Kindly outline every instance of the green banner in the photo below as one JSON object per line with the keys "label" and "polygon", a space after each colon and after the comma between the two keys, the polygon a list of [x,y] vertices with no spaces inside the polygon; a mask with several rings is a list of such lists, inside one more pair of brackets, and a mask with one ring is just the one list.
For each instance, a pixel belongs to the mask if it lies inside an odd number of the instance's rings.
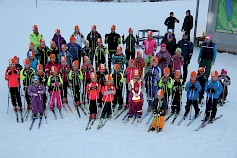
{"label": "green banner", "polygon": [[237,34],[237,0],[219,0],[219,5],[217,14],[216,27],[216,31],[219,32],[229,33],[234,34],[232,33]]}

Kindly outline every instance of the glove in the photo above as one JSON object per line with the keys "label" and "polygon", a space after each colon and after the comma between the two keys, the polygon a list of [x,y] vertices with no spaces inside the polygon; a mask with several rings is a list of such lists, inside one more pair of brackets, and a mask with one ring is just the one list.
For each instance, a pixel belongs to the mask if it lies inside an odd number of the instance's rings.
{"label": "glove", "polygon": [[211,89],[210,92],[211,93],[216,93],[216,90],[215,89]]}
{"label": "glove", "polygon": [[79,77],[80,80],[83,80],[83,75],[80,74]]}
{"label": "glove", "polygon": [[177,20],[177,23],[179,23],[179,20]]}
{"label": "glove", "polygon": [[17,76],[18,72],[16,69],[12,72],[14,72],[14,74],[16,74]]}
{"label": "glove", "polygon": [[36,93],[40,94],[43,94],[43,91],[39,91]]}
{"label": "glove", "polygon": [[122,35],[122,39],[124,39],[124,35]]}
{"label": "glove", "polygon": [[94,86],[94,89],[97,90],[98,90],[98,86]]}
{"label": "glove", "polygon": [[38,96],[38,94],[36,93],[34,93],[33,96]]}
{"label": "glove", "polygon": [[125,82],[125,78],[123,76],[120,80],[121,83],[124,83]]}
{"label": "glove", "polygon": [[211,66],[215,65],[214,64],[214,62],[211,62]]}
{"label": "glove", "polygon": [[12,71],[10,69],[7,74],[8,76],[12,75]]}
{"label": "glove", "polygon": [[89,91],[93,90],[93,88],[91,87],[89,87],[88,90]]}

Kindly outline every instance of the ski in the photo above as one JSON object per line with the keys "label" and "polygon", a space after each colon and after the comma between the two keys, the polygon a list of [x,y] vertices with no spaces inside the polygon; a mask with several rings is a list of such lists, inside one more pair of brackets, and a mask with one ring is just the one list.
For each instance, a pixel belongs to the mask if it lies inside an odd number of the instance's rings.
{"label": "ski", "polygon": [[33,118],[32,122],[30,126],[30,129],[28,130],[31,130],[33,126],[36,119],[37,118]]}
{"label": "ski", "polygon": [[150,112],[147,112],[142,116],[141,121],[141,122],[148,116]]}
{"label": "ski", "polygon": [[107,122],[110,118],[106,118],[105,121],[103,121],[100,128],[99,129],[103,128]]}
{"label": "ski", "polygon": [[22,112],[20,112],[21,120],[22,123],[24,123],[24,120]]}
{"label": "ski", "polygon": [[19,112],[15,111],[16,117],[16,121],[19,122],[19,118],[18,113]]}
{"label": "ski", "polygon": [[87,114],[82,106],[79,106],[85,115],[87,116]]}
{"label": "ski", "polygon": [[97,127],[97,130],[101,128],[102,124],[104,119],[102,118],[100,118],[100,121]]}
{"label": "ski", "polygon": [[48,124],[47,120],[47,116],[46,111],[43,113],[45,118],[46,124]]}
{"label": "ski", "polygon": [[90,120],[88,122],[85,130],[89,130],[88,129],[92,121],[92,119],[88,119]]}
{"label": "ski", "polygon": [[132,119],[130,117],[126,117],[126,119],[122,122],[125,124],[126,124]]}
{"label": "ski", "polygon": [[180,124],[184,121],[182,120],[185,120],[186,116],[184,115],[179,122],[178,125],[182,125]]}
{"label": "ski", "polygon": [[54,116],[55,120],[57,120],[57,116],[53,108],[52,111],[52,112]]}
{"label": "ski", "polygon": [[118,113],[117,111],[117,117],[116,114],[114,119],[117,119],[120,115],[121,117],[121,113],[122,115],[127,109],[128,108],[123,108],[125,109],[121,109]]}
{"label": "ski", "polygon": [[137,115],[135,115],[133,119],[132,123],[133,125],[136,119],[137,119]]}
{"label": "ski", "polygon": [[28,119],[28,117],[30,110],[27,110],[25,113],[23,119],[24,117],[26,122]]}
{"label": "ski", "polygon": [[63,104],[63,108],[67,113],[68,111],[66,107],[64,102]]}
{"label": "ski", "polygon": [[93,119],[89,127],[90,130],[93,125],[96,119]]}
{"label": "ski", "polygon": [[73,112],[69,104],[66,104],[67,108],[68,106],[69,111]]}
{"label": "ski", "polygon": [[210,121],[210,117],[205,121],[203,121],[201,125],[194,131],[196,131],[201,130],[199,129],[203,128],[208,124],[212,123],[222,117],[224,115],[221,115],[215,118],[211,120],[213,121]]}
{"label": "ski", "polygon": [[78,107],[77,106],[75,107],[79,117],[80,119],[81,117]]}
{"label": "ski", "polygon": [[174,114],[175,113],[170,113],[166,119],[165,118],[165,122],[169,120]]}
{"label": "ski", "polygon": [[172,121],[171,124],[175,124],[174,123],[177,118],[179,114],[175,114],[175,116]]}
{"label": "ski", "polygon": [[127,113],[122,120],[123,121],[126,119],[129,114],[130,113]]}
{"label": "ski", "polygon": [[149,123],[153,117],[153,116],[152,112],[147,122],[146,123],[146,124],[150,124]]}
{"label": "ski", "polygon": [[59,109],[59,113],[62,120],[63,118],[63,116],[62,111],[63,110]]}
{"label": "ski", "polygon": [[191,125],[202,112],[201,110],[196,117],[194,116],[192,120],[186,125],[189,126],[190,126],[190,123]]}
{"label": "ski", "polygon": [[41,116],[39,121],[38,128],[42,127],[41,126],[42,121],[43,117],[44,116]]}

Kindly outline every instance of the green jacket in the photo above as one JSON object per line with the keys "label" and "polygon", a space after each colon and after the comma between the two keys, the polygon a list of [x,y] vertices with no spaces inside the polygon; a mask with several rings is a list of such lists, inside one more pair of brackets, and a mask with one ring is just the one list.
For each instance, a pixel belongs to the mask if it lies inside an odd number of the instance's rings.
{"label": "green jacket", "polygon": [[159,87],[163,89],[165,93],[170,91],[167,90],[170,89],[171,90],[173,86],[173,80],[170,76],[166,82],[164,79],[164,77],[162,77],[159,81]]}
{"label": "green jacket", "polygon": [[26,87],[30,86],[32,82],[32,79],[35,74],[35,73],[34,69],[31,68],[27,70],[25,68],[21,70],[20,75],[20,80],[24,81],[23,82],[23,85]]}
{"label": "green jacket", "polygon": [[39,33],[37,36],[35,33],[33,33],[29,35],[30,43],[31,41],[34,45],[34,49],[37,50],[37,49],[40,45],[40,39],[43,39],[43,35]]}

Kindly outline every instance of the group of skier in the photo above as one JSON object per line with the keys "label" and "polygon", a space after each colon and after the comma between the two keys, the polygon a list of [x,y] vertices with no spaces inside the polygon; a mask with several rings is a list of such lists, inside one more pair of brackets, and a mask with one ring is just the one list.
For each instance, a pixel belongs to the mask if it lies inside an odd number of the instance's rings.
{"label": "group of skier", "polygon": [[[19,63],[19,58],[16,56],[9,60],[9,65],[5,73],[5,79],[8,81],[9,93],[16,116],[18,122],[18,110],[22,122],[27,119],[30,112],[32,109],[32,120],[31,129],[39,114],[40,121],[38,126],[40,127],[43,117],[47,118],[46,109],[48,106],[57,120],[55,106],[56,104],[61,118],[63,118],[62,109],[68,110],[72,111],[68,98],[68,94],[72,95],[73,104],[77,111],[79,117],[81,117],[79,107],[86,116],[89,109],[89,120],[86,129],[90,129],[96,119],[99,117],[100,121],[97,128],[99,129],[103,127],[107,121],[113,117],[117,118],[124,112],[129,109],[123,120],[126,124],[133,118],[133,122],[141,123],[144,118],[151,113],[152,120],[149,129],[160,131],[163,129],[165,121],[165,115],[168,114],[167,120],[175,114],[174,122],[180,112],[182,105],[182,94],[183,90],[187,91],[187,102],[185,108],[184,119],[190,113],[192,104],[195,110],[195,118],[199,116],[201,112],[197,104],[202,103],[204,98],[204,91],[207,95],[205,117],[205,121],[211,122],[215,119],[218,102],[222,105],[225,102],[228,92],[227,88],[230,84],[230,79],[226,69],[221,70],[221,75],[216,71],[211,72],[211,79],[207,81],[211,67],[214,63],[216,56],[216,47],[212,40],[212,35],[207,35],[206,40],[202,45],[198,61],[200,65],[198,72],[194,71],[190,73],[190,80],[186,84],[188,66],[192,57],[193,49],[193,43],[188,39],[190,35],[185,32],[182,39],[177,44],[174,40],[174,33],[168,31],[160,46],[160,50],[156,54],[157,47],[157,43],[154,39],[151,31],[148,32],[148,38],[143,41],[142,48],[143,52],[139,51],[136,52],[135,47],[138,43],[138,37],[133,35],[133,29],[129,28],[127,37],[121,36],[115,32],[116,26],[112,24],[111,33],[105,35],[104,43],[108,45],[108,49],[104,44],[100,34],[96,30],[95,24],[85,40],[77,25],[70,39],[70,43],[66,44],[66,40],[60,34],[60,30],[56,29],[55,34],[50,44],[50,48],[47,47],[42,35],[38,31],[38,27],[34,24],[33,32],[30,36],[29,50],[27,53],[27,57],[23,62],[23,68]],[[23,87],[27,108],[25,114],[22,114],[21,87]],[[143,106],[146,101],[144,92],[146,92],[148,107],[147,112],[143,113],[144,109]],[[124,56],[122,44],[126,45]],[[169,104],[171,104],[171,112],[169,114]],[[126,102],[122,99],[126,97]]]}

